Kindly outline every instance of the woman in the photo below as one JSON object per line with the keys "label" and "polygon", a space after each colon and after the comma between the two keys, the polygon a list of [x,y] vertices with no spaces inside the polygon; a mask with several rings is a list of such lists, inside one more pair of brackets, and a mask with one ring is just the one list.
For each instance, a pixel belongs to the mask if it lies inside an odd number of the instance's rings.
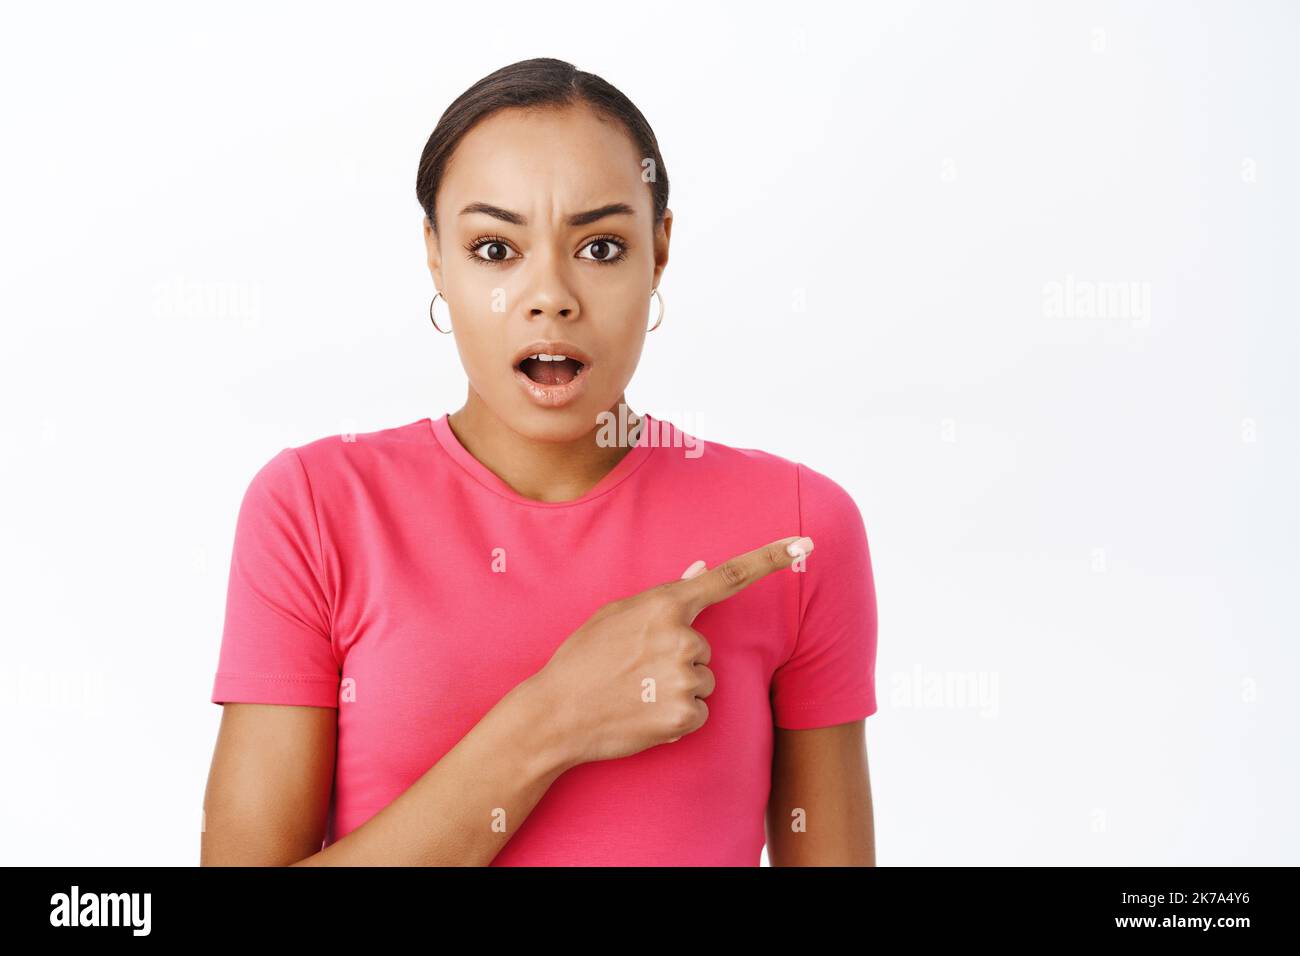
{"label": "woman", "polygon": [[608,83],[556,59],[531,59],[500,69],[469,88],[442,116],[421,157],[417,186],[435,295],[429,317],[452,334],[469,381],[465,405],[455,412],[368,434],[334,436],[280,451],[252,478],[239,512],[214,700],[225,706],[204,805],[203,865],[758,865],[765,838],[772,865],[875,865],[863,718],[875,712],[876,603],[864,525],[852,498],[825,475],[775,455],[708,442],[628,408],[624,394],[647,334],[665,315],[657,290],[669,253],[668,179],[653,133],[638,109]]}

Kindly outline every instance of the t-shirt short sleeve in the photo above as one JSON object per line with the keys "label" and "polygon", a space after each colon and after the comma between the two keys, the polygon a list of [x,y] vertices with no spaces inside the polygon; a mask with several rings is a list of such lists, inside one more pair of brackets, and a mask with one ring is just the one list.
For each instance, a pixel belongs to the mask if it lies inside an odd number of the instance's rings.
{"label": "t-shirt short sleeve", "polygon": [[814,547],[802,571],[794,572],[800,576],[799,621],[794,650],[772,675],[771,688],[774,725],[786,729],[806,729],[850,722],[869,716],[876,711],[875,670],[877,639],[876,597],[867,537],[861,513],[850,495],[831,479],[799,463],[798,478],[801,533],[813,539]]}
{"label": "t-shirt short sleeve", "polygon": [[253,477],[240,504],[233,548],[219,661],[211,698],[214,703],[239,702],[337,707],[340,670],[331,641],[331,611],[323,576],[323,552],[310,481],[298,453],[287,447],[265,464]]}

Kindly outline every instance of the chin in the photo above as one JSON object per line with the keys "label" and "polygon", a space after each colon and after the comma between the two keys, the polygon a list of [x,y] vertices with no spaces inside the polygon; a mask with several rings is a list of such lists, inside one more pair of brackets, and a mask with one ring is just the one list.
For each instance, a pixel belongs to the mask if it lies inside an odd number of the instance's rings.
{"label": "chin", "polygon": [[598,426],[597,414],[608,407],[586,402],[576,403],[559,408],[541,408],[526,401],[515,404],[508,422],[514,430],[534,440],[559,442],[576,440],[589,433]]}

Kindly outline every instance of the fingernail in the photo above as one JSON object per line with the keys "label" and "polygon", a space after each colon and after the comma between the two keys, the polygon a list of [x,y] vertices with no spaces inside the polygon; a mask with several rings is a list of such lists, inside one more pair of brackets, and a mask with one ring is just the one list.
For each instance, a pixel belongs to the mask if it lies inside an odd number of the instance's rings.
{"label": "fingernail", "polygon": [[811,537],[804,536],[798,539],[787,546],[787,553],[793,557],[797,558],[805,555],[811,552],[814,546]]}
{"label": "fingernail", "polygon": [[692,578],[703,572],[706,568],[706,562],[702,560],[697,560],[688,567],[682,575],[682,579],[687,579]]}

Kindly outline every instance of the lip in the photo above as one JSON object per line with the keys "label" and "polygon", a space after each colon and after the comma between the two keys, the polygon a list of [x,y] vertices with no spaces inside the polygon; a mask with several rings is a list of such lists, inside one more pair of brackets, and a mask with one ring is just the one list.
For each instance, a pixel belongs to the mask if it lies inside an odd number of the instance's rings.
{"label": "lip", "polygon": [[511,362],[512,367],[517,366],[528,356],[540,353],[564,355],[573,358],[582,363],[584,367],[592,365],[591,357],[578,346],[562,340],[535,340],[517,351]]}
{"label": "lip", "polygon": [[[512,359],[512,369],[515,379],[530,399],[537,405],[548,408],[556,408],[571,403],[585,390],[592,363],[589,354],[572,343],[558,340],[537,340],[520,349]],[[568,384],[544,385],[531,380],[518,366],[526,357],[537,353],[560,354],[570,357],[581,363],[581,367],[577,375]]]}
{"label": "lip", "polygon": [[[578,397],[585,389],[589,373],[589,367],[585,362],[577,375],[568,383],[552,385],[543,385],[534,381],[518,368],[512,369],[514,376],[530,399],[540,406],[554,408],[568,404]],[[556,352],[551,354],[569,354]]]}

